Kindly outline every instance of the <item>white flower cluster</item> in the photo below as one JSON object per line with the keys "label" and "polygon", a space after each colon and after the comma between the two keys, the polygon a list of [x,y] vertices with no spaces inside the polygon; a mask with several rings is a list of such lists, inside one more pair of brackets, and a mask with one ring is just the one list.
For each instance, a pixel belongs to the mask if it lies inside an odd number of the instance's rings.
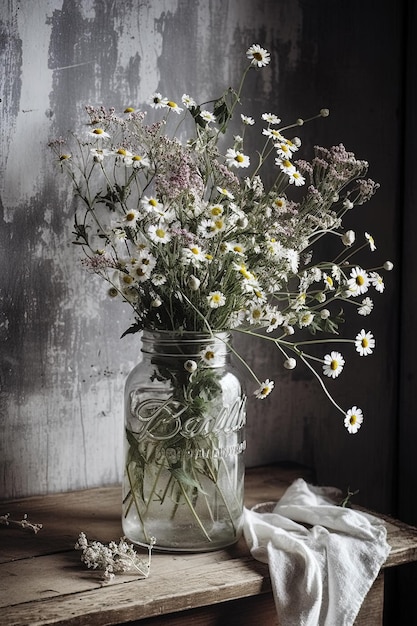
{"label": "white flower cluster", "polygon": [[[110,283],[109,295],[120,296],[133,307],[136,322],[126,332],[135,332],[144,329],[210,332],[233,330],[274,341],[283,354],[284,368],[293,369],[300,358],[315,376],[320,376],[311,363],[320,360],[324,377],[336,378],[346,364],[340,352],[333,351],[319,359],[306,353],[307,345],[325,340],[296,341],[297,329],[336,336],[342,317],[337,300],[355,307],[360,316],[370,315],[375,303],[366,293],[372,288],[381,294],[385,286],[380,271],[393,269],[389,261],[366,271],[351,260],[355,252],[367,246],[373,254],[377,245],[368,232],[355,248],[356,232],[342,229],[343,216],[372,197],[379,185],[364,177],[369,165],[339,144],[329,149],[316,146],[312,161],[294,160],[302,144],[299,137],[288,137],[286,132],[310,120],[299,120],[286,127],[275,113],[265,112],[261,117],[260,143],[255,165],[245,150],[245,132],[257,123],[253,118],[241,113],[242,130],[222,153],[217,140],[223,135],[240,99],[246,73],[269,65],[270,54],[256,43],[247,50],[248,63],[237,91],[229,90],[215,101],[211,111],[201,106],[189,94],[182,94],[182,108],[173,100],[154,92],[147,104],[163,118],[146,126],[144,113],[129,106],[121,117],[112,109],[86,107],[91,126],[87,138],[80,139],[71,153],[63,152],[63,141],[50,142],[62,167],[69,173],[86,210],[75,221],[76,243],[82,246],[86,256],[85,265]],[[315,260],[316,243],[326,234],[341,243],[334,259]],[[376,343],[371,332],[363,329],[355,339],[343,340],[353,343],[361,356],[370,355]],[[263,400],[274,388],[273,380],[260,381],[248,366],[258,385],[255,395]],[[187,119],[193,123],[193,134],[184,143],[176,137],[178,122],[186,124]],[[356,421],[327,396],[349,421],[348,431],[355,432],[361,423],[355,407]],[[261,176],[270,162],[276,179],[267,189]],[[289,196],[296,186],[307,191],[297,190],[297,202]],[[327,117],[329,111],[323,108],[316,117]],[[241,179],[236,175],[242,170],[250,173]]]}
{"label": "white flower cluster", "polygon": [[97,541],[89,542],[86,537],[85,533],[81,532],[75,546],[75,550],[81,550],[81,561],[86,564],[88,568],[102,571],[102,583],[105,584],[111,581],[117,573],[135,572],[140,574],[143,578],[147,578],[150,572],[152,547],[155,543],[155,539],[151,538],[151,542],[148,548],[148,558],[145,560],[141,558],[135,550],[132,544],[126,542],[125,538],[121,538],[118,543],[114,542],[105,545]]}

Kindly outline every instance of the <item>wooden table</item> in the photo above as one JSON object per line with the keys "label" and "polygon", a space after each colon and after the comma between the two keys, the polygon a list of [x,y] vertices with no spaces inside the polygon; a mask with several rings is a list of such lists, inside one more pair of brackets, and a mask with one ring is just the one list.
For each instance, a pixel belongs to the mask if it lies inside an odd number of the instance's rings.
{"label": "wooden table", "polygon": [[[88,538],[106,542],[120,538],[122,533],[120,519],[120,487],[110,487],[68,493],[0,502],[0,514],[10,513],[12,518],[19,519],[26,513],[30,521],[42,523],[43,527],[37,534],[0,526],[0,626],[43,626],[48,624],[97,626],[129,624],[139,626],[185,625],[204,626],[231,626],[278,625],[271,590],[267,566],[252,558],[243,539],[232,548],[203,554],[153,554],[150,578],[140,581],[136,575],[118,575],[110,585],[100,586],[96,573],[80,563],[80,552],[74,550],[74,544],[80,531],[84,531]],[[246,505],[250,507],[257,503],[276,500],[296,477],[309,475],[294,467],[269,466],[248,470],[246,481]],[[386,517],[388,537],[392,550],[384,568],[417,560],[417,529]],[[382,570],[364,603],[356,623],[361,626],[382,624],[384,571]]]}

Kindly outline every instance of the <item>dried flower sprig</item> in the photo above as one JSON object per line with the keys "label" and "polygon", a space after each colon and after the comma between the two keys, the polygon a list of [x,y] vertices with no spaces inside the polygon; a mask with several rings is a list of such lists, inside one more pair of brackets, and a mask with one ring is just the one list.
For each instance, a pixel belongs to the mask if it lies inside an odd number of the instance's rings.
{"label": "dried flower sprig", "polygon": [[43,525],[39,523],[35,523],[29,522],[27,514],[25,514],[21,520],[15,520],[10,518],[10,514],[8,513],[0,516],[0,525],[13,527],[17,528],[21,528],[23,530],[28,530],[34,532],[35,534],[39,532],[40,529],[42,529]]}
{"label": "dried flower sprig", "polygon": [[102,584],[107,584],[114,578],[117,573],[139,573],[144,579],[150,575],[151,557],[152,549],[156,541],[155,538],[151,538],[148,548],[148,555],[147,559],[141,558],[135,550],[132,544],[126,542],[125,538],[121,537],[118,543],[111,541],[107,546],[98,541],[89,542],[85,534],[81,532],[75,545],[75,550],[82,550],[81,560],[89,568],[103,571],[101,580]]}

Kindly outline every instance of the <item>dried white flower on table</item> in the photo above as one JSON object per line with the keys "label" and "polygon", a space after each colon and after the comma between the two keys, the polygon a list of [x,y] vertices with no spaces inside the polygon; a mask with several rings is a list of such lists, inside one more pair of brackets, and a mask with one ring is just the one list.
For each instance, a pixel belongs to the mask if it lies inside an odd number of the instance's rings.
{"label": "dried white flower on table", "polygon": [[105,584],[111,581],[117,573],[136,572],[140,573],[143,578],[148,578],[150,571],[152,548],[156,541],[153,537],[151,542],[148,548],[148,555],[147,559],[141,558],[135,550],[132,544],[126,542],[125,538],[121,538],[118,543],[112,541],[107,546],[97,541],[89,542],[86,537],[85,533],[81,532],[74,548],[82,551],[81,560],[89,568],[103,571],[102,584]]}

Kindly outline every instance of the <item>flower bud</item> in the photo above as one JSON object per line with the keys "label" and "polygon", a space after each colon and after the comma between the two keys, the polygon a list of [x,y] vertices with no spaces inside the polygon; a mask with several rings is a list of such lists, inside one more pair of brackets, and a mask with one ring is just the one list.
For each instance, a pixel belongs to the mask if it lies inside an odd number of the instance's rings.
{"label": "flower bud", "polygon": [[160,307],[162,304],[162,300],[161,302],[160,298],[156,297],[151,302],[151,307],[156,308]]}
{"label": "flower bud", "polygon": [[320,311],[320,315],[321,319],[325,320],[329,318],[330,316],[330,311],[327,309],[323,309]]}
{"label": "flower bud", "polygon": [[293,327],[289,325],[287,327],[286,325],[283,329],[286,335],[293,335],[295,331]]}
{"label": "flower bud", "polygon": [[196,291],[199,289],[201,282],[196,276],[192,275],[191,275],[188,280],[187,283],[189,287],[192,291]]}
{"label": "flower bud", "polygon": [[295,368],[297,364],[296,359],[291,357],[285,360],[283,364],[286,369],[291,370]]}
{"label": "flower bud", "polygon": [[345,246],[350,246],[354,243],[355,239],[355,232],[352,230],[347,230],[342,237],[342,241]]}
{"label": "flower bud", "polygon": [[197,363],[193,360],[188,360],[184,363],[184,367],[189,373],[193,373],[197,368]]}
{"label": "flower bud", "polygon": [[390,271],[392,270],[394,266],[392,262],[390,261],[386,261],[383,266],[383,267],[386,271]]}
{"label": "flower bud", "polygon": [[322,108],[320,111],[320,115],[321,117],[325,117],[329,116],[330,112],[328,108]]}

